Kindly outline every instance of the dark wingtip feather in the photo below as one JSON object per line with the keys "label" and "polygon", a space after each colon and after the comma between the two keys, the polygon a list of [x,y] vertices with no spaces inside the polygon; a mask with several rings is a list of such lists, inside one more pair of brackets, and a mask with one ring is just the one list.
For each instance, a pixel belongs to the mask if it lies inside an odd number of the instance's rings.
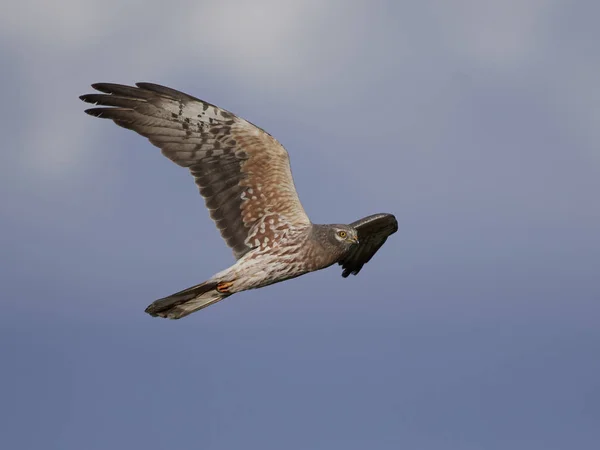
{"label": "dark wingtip feather", "polygon": [[102,99],[111,99],[115,97],[113,95],[105,94],[99,94],[93,93],[91,94],[86,94],[79,96],[79,99],[87,103],[94,104],[106,104],[107,102],[108,101]]}
{"label": "dark wingtip feather", "polygon": [[98,97],[102,96],[106,96],[108,94],[85,94],[80,96],[79,95],[79,99],[87,103],[98,104]]}
{"label": "dark wingtip feather", "polygon": [[96,117],[102,118],[105,111],[107,111],[107,108],[90,108],[83,111],[87,114]]}
{"label": "dark wingtip feather", "polygon": [[380,213],[365,217],[351,224],[357,231],[360,239],[360,244],[355,248],[343,259],[339,263],[343,269],[342,275],[345,279],[351,274],[356,276],[360,272],[364,265],[369,262],[386,241],[389,236],[398,230],[398,222],[394,215],[387,213]]}
{"label": "dark wingtip feather", "polygon": [[88,114],[95,117],[116,120],[118,120],[125,123],[132,120],[130,115],[134,112],[130,109],[124,108],[106,108],[102,107],[100,108],[91,108],[84,111]]}
{"label": "dark wingtip feather", "polygon": [[114,83],[108,83],[103,82],[99,83],[95,83],[90,86],[96,90],[107,94],[111,94],[124,88],[135,89],[135,87],[131,86]]}
{"label": "dark wingtip feather", "polygon": [[86,94],[79,97],[84,102],[97,105],[117,107],[128,109],[134,109],[139,106],[145,102],[145,100],[136,98],[117,96],[119,95],[99,94]]}
{"label": "dark wingtip feather", "polygon": [[137,99],[148,99],[156,96],[155,94],[146,90],[136,87],[132,86],[113,83],[95,83],[91,85],[93,89],[102,93],[117,96],[128,98]]}
{"label": "dark wingtip feather", "polygon": [[175,99],[179,100],[190,101],[190,100],[197,101],[205,102],[195,97],[180,91],[161,85],[153,83],[147,82],[138,82],[135,83],[138,88]]}
{"label": "dark wingtip feather", "polygon": [[181,92],[171,88],[161,85],[149,82],[136,82],[135,84],[138,88],[147,90],[162,94],[171,96],[176,95],[186,95]]}
{"label": "dark wingtip feather", "polygon": [[[133,86],[111,83],[95,83],[91,85],[93,89],[104,94],[108,94],[112,96],[131,99],[144,100],[156,99],[158,97],[167,97],[171,99],[187,102],[190,101],[200,101],[209,105],[214,106],[197,98],[183,92],[164,86],[148,82],[138,82]],[[93,95],[99,94],[88,94],[80,97],[84,101]],[[112,105],[116,107],[121,105]]]}
{"label": "dark wingtip feather", "polygon": [[[356,270],[352,270],[348,268],[345,268],[342,273],[342,277],[345,278],[346,278],[351,274],[355,276],[360,272],[360,269]],[[362,269],[362,266],[361,267]]]}

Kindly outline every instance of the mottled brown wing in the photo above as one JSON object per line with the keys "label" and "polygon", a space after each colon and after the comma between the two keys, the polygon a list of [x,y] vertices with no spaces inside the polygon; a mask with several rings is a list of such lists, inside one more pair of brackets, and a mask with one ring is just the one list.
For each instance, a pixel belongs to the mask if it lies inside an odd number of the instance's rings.
{"label": "mottled brown wing", "polygon": [[[149,83],[137,83],[136,87],[100,82],[91,86],[102,94],[88,94],[80,97],[83,101],[105,107],[87,109],[86,114],[113,120],[117,125],[130,129],[148,138],[150,142],[161,149],[164,155],[180,166],[188,168],[193,175],[212,217],[226,242],[233,250],[235,257],[239,258],[256,246],[255,236],[258,226],[267,218],[278,226],[277,235],[283,234],[285,228],[309,226],[310,222],[299,200],[292,178],[288,153],[278,141],[265,131],[225,110],[184,93],[162,86]],[[271,230],[277,227],[266,227]],[[260,231],[265,229],[264,223]]]}
{"label": "mottled brown wing", "polygon": [[349,225],[358,231],[359,244],[354,246],[351,251],[344,259],[339,262],[343,269],[342,277],[347,278],[350,274],[357,275],[365,264],[368,262],[385,242],[389,236],[398,230],[397,220],[393,215],[382,213],[368,216]]}

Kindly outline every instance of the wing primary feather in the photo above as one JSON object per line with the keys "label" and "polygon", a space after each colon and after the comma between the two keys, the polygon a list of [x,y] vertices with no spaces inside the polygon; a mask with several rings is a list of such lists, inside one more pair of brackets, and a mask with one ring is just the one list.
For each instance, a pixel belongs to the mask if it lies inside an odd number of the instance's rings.
{"label": "wing primary feather", "polygon": [[189,101],[199,101],[203,103],[208,103],[190,95],[174,89],[164,86],[152,83],[146,82],[138,82],[136,86],[144,90],[149,91],[178,100]]}
{"label": "wing primary feather", "polygon": [[133,98],[107,94],[88,94],[80,96],[81,100],[87,103],[98,105],[128,108],[134,109],[137,107],[146,103],[144,100]]}
{"label": "wing primary feather", "polygon": [[93,89],[106,94],[111,94],[126,97],[134,98],[149,99],[155,96],[155,94],[151,92],[145,91],[136,87],[119,84],[109,83],[95,83],[91,85]]}
{"label": "wing primary feather", "polygon": [[380,213],[369,216],[352,223],[351,226],[357,230],[359,241],[360,242],[344,259],[339,262],[343,269],[342,276],[345,278],[351,274],[356,275],[361,271],[362,267],[372,259],[374,255],[382,246],[390,235],[396,232],[398,228],[398,224],[396,219],[393,215],[385,213]]}

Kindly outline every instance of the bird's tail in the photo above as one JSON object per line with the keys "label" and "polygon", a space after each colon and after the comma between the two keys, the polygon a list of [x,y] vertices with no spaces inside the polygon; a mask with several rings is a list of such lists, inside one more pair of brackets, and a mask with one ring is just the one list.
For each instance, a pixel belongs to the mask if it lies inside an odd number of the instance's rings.
{"label": "bird's tail", "polygon": [[145,312],[154,317],[160,317],[172,319],[178,319],[186,316],[194,312],[211,305],[232,294],[225,292],[221,292],[217,289],[221,283],[210,280],[189,288],[164,298],[156,300],[146,308]]}

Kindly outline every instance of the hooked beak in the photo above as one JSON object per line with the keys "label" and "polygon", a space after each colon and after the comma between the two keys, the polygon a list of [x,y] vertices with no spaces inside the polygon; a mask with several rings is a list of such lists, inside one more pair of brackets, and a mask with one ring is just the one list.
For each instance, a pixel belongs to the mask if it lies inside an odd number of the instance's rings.
{"label": "hooked beak", "polygon": [[358,237],[353,237],[349,239],[350,242],[354,244],[359,244],[359,240]]}

